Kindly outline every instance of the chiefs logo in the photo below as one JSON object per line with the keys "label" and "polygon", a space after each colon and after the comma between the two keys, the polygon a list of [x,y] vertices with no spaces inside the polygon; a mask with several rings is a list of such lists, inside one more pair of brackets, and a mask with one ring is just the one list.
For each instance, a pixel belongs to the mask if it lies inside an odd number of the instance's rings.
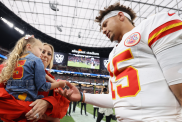
{"label": "chiefs logo", "polygon": [[138,44],[141,38],[141,37],[140,33],[136,32],[127,37],[124,43],[125,46],[130,47],[135,45]]}

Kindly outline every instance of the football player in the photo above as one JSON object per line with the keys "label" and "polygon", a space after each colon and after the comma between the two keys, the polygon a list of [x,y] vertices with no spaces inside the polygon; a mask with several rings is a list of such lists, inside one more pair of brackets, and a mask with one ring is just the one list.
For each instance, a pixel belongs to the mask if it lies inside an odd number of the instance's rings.
{"label": "football player", "polygon": [[135,19],[136,15],[134,11],[128,7],[116,3],[100,11],[100,15],[96,18],[96,22],[99,22],[103,33],[112,41],[110,42],[116,41],[119,43],[114,47],[109,56],[109,61],[107,68],[110,74],[109,85],[109,95],[83,94],[80,95],[77,89],[72,86],[68,83],[71,88],[70,91],[58,91],[62,94],[72,100],[79,100],[102,107],[115,108],[115,113],[118,121],[122,122],[176,122],[181,121],[178,115],[180,114],[180,104],[182,104],[182,52],[182,23],[181,19],[177,14],[164,12],[151,16],[135,27],[133,20]]}

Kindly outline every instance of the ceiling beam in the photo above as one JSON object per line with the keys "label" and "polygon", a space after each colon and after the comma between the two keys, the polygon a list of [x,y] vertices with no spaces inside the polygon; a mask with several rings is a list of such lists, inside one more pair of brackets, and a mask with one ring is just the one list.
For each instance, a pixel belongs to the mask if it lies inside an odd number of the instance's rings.
{"label": "ceiling beam", "polygon": [[57,16],[66,17],[75,18],[87,20],[94,20],[92,19],[82,18],[75,16],[74,17],[72,16],[58,15],[45,13],[31,12],[19,11],[17,12],[24,13],[37,14],[44,15],[48,15]]}
{"label": "ceiling beam", "polygon": [[140,1],[130,0],[124,0],[122,1],[134,2],[140,4],[144,4],[156,7],[156,6],[159,7],[163,8],[170,9],[178,11],[182,11],[182,10],[168,7],[164,6],[151,4],[149,3],[145,3]]}
{"label": "ceiling beam", "polygon": [[[34,0],[35,1],[27,0],[29,1],[16,0],[10,0],[13,1],[19,1],[24,2],[35,3],[48,4],[49,4],[49,2],[45,3],[47,2],[38,2]],[[58,4],[60,3],[56,3],[53,5],[62,6],[71,7],[75,8],[75,6],[68,5]],[[90,8],[78,7],[77,5],[77,8],[85,9],[92,10],[100,11],[100,9],[94,9]]]}
{"label": "ceiling beam", "polygon": [[[72,35],[60,34],[56,34],[57,35],[70,36],[74,37],[78,37],[79,36]],[[100,40],[107,41],[108,43],[109,40],[104,39],[92,38],[88,38],[91,39]],[[48,34],[54,34],[56,33],[45,33]],[[84,38],[86,37],[81,37]]]}

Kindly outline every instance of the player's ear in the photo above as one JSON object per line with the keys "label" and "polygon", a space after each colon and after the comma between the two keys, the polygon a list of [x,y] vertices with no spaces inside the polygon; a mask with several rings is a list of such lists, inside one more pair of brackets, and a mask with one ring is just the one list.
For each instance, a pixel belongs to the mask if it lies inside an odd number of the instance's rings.
{"label": "player's ear", "polygon": [[124,16],[123,12],[119,12],[118,15],[118,17],[120,21],[124,21],[125,16]]}

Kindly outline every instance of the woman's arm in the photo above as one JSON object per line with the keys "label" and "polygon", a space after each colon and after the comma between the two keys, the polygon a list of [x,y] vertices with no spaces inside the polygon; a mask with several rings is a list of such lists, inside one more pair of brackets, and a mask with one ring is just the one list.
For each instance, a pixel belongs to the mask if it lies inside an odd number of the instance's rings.
{"label": "woman's arm", "polygon": [[[45,98],[40,99],[33,102],[31,105],[33,108],[33,110],[30,110],[26,115],[27,118],[33,120],[37,120],[35,115],[36,113],[40,113],[40,117],[41,116],[45,113],[46,113],[46,115],[56,118],[63,118],[65,115],[69,106],[69,103],[70,101],[66,99],[66,98],[62,96],[57,93],[53,92],[53,96],[47,96],[46,92],[39,92],[45,96]],[[45,112],[46,109],[42,109],[44,108],[48,108],[47,111]],[[40,102],[43,100],[44,100],[44,103]],[[47,106],[45,102],[49,103]],[[39,111],[33,111],[37,109]]]}
{"label": "woman's arm", "polygon": [[[38,121],[46,111],[48,108],[49,107],[53,106],[47,101],[42,99],[37,99],[37,100],[30,104],[29,106],[33,108],[27,113],[26,112],[25,118],[26,116],[27,120],[31,120]],[[36,117],[37,112],[39,114],[39,118]]]}
{"label": "woman's arm", "polygon": [[40,118],[45,112],[46,114],[46,115],[56,118],[63,118],[65,115],[69,106],[69,103],[70,101],[66,99],[66,98],[62,96],[57,94],[58,93],[52,93],[54,94],[53,96],[49,96],[41,99],[39,99],[35,101],[31,104],[29,105],[33,108],[26,114],[26,116],[28,120],[32,120],[36,121],[38,120],[35,115],[37,114],[35,113],[39,113]]}

